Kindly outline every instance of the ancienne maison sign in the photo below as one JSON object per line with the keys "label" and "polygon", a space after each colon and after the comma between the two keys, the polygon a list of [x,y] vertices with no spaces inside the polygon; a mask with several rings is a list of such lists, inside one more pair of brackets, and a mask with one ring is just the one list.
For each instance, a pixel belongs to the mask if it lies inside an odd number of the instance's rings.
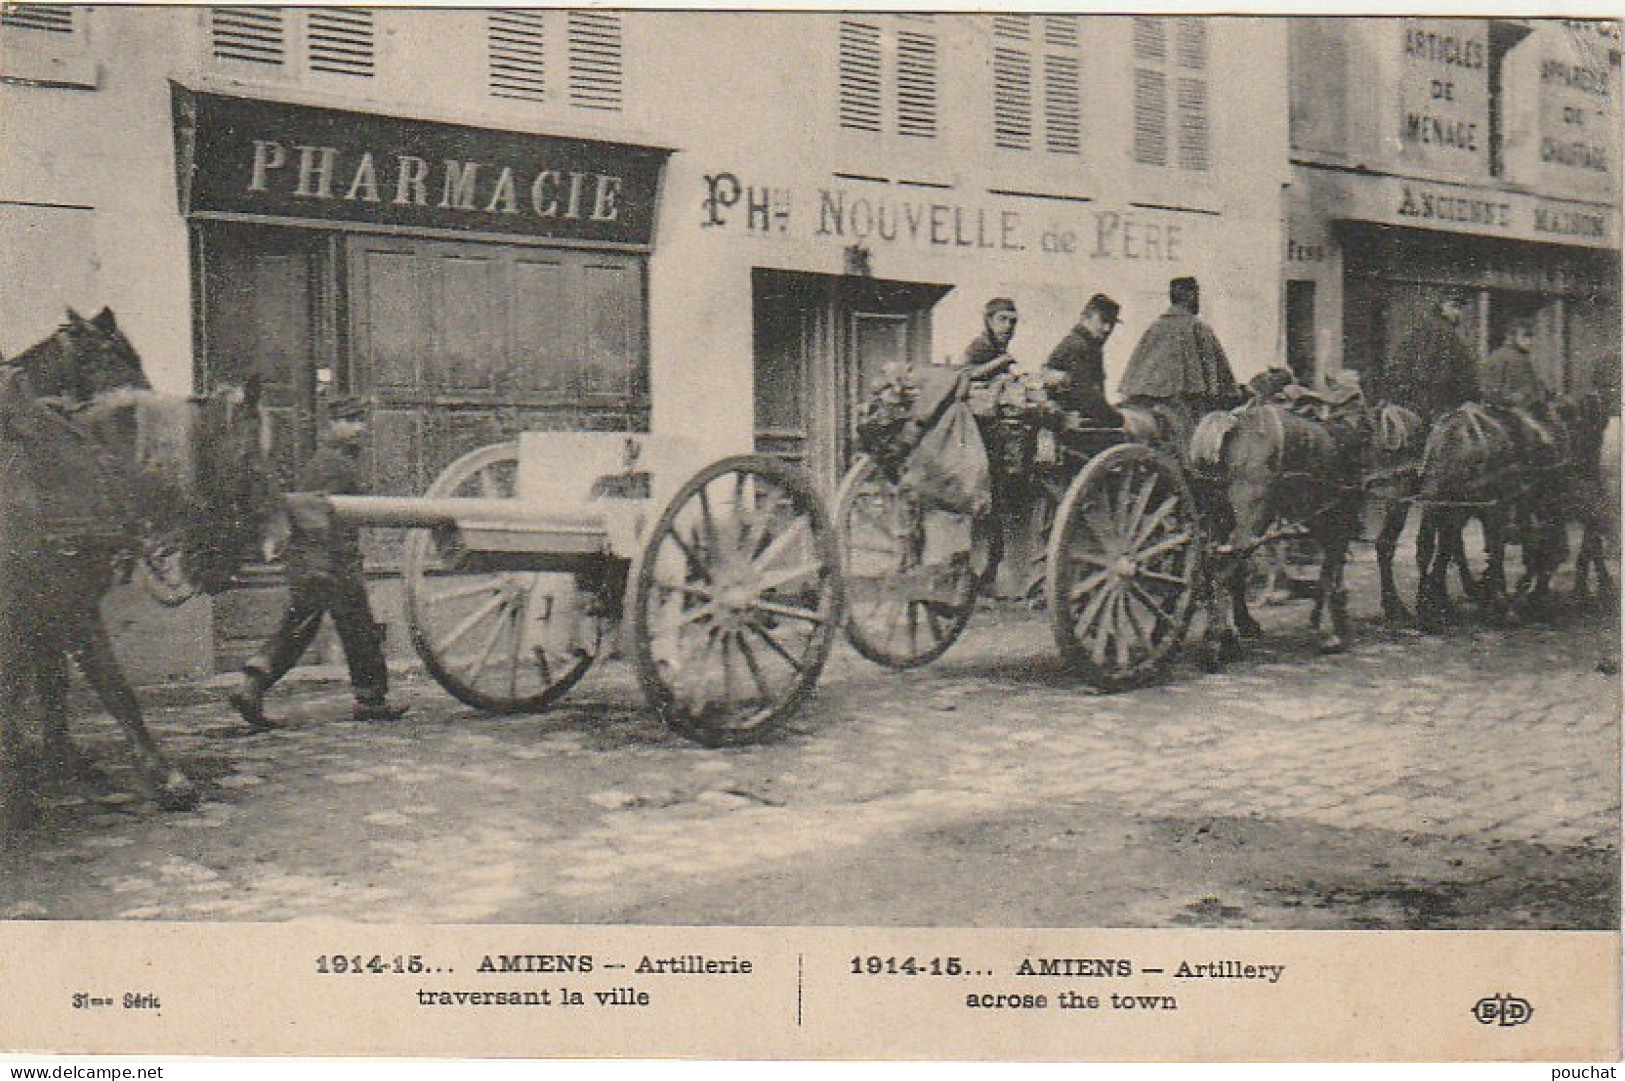
{"label": "ancienne maison sign", "polygon": [[447,230],[631,247],[650,247],[661,168],[669,151],[659,148],[539,135],[256,100],[194,91],[173,85],[180,193],[183,214],[206,217],[302,219],[372,227]]}

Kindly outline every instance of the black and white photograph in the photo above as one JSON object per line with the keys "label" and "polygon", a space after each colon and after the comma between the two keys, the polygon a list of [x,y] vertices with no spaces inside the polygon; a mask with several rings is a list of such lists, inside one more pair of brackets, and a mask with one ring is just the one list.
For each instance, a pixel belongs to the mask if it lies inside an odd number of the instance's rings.
{"label": "black and white photograph", "polygon": [[[1316,996],[1272,947],[1090,952],[1060,931],[1305,932],[1267,941],[1384,943],[1389,932],[1577,932],[1603,952],[1602,1044],[1619,1054],[1620,788],[1621,23],[1523,15],[1219,15],[1068,10],[708,10],[4,3],[0,33],[0,931],[326,925],[311,978],[382,963],[443,1006],[490,971],[592,974],[593,956],[519,945],[458,958],[457,974],[344,944],[370,928],[469,927],[1036,931],[1047,946],[990,960],[877,948],[837,960],[849,976],[951,975],[961,1008],[1039,1008],[1188,1009],[1196,982]],[[629,1008],[657,976],[750,974],[745,949],[675,954],[600,946],[596,973],[625,966]],[[1531,1040],[1557,1013],[1509,978],[1464,992],[1457,1021]],[[816,976],[790,951],[796,1025]],[[1,1050],[53,1050],[9,1033]]]}

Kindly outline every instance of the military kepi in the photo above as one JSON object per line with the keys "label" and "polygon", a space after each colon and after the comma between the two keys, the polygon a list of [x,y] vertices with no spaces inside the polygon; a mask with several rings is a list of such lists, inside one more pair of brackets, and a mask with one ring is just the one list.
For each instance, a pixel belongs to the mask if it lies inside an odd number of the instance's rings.
{"label": "military kepi", "polygon": [[1121,321],[1119,317],[1120,305],[1114,300],[1105,294],[1097,293],[1090,298],[1085,307],[1085,313],[1092,312],[1098,313],[1108,324],[1116,324]]}

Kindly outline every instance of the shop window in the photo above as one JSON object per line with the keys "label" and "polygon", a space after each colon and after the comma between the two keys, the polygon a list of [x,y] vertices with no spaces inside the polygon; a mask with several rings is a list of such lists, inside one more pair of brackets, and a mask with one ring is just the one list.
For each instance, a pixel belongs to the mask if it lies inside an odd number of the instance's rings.
{"label": "shop window", "polygon": [[1201,172],[1211,169],[1212,127],[1209,86],[1209,29],[1206,20],[1194,17],[1135,17],[1133,21],[1134,91],[1133,159],[1140,164]]}
{"label": "shop window", "polygon": [[840,19],[838,50],[839,122],[842,129],[861,132],[898,134],[905,137],[929,139],[938,135],[940,50],[937,33],[929,15],[897,15],[884,22],[881,17]]}
{"label": "shop window", "polygon": [[622,13],[599,11],[548,11],[533,9],[498,9],[487,12],[486,22],[488,90],[495,97],[541,102],[566,101],[573,107],[605,111],[621,111],[624,92],[624,46]]}
{"label": "shop window", "polygon": [[53,86],[94,88],[97,84],[98,67],[89,53],[86,28],[87,10],[76,6],[50,4],[12,3],[0,6],[0,78]]}
{"label": "shop window", "polygon": [[1038,147],[1052,154],[1078,155],[1081,149],[1081,64],[1077,16],[1001,15],[992,19],[994,88],[994,144],[1001,149],[1028,151]]}
{"label": "shop window", "polygon": [[215,63],[239,73],[254,71],[292,75],[317,73],[366,78],[375,76],[376,57],[374,12],[365,9],[333,7],[298,9],[258,6],[221,6],[210,9],[210,50]]}
{"label": "shop window", "polygon": [[414,495],[458,455],[525,430],[648,430],[647,272],[643,255],[379,236],[348,238],[347,313],[348,365],[341,382],[375,400],[375,491]]}

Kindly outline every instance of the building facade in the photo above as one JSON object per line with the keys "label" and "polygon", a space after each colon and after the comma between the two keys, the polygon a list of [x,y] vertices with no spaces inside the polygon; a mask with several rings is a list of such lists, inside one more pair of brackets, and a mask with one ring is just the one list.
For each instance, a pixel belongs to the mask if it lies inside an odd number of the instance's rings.
{"label": "building facade", "polygon": [[[1288,155],[1286,20],[1170,17],[197,7],[94,7],[10,4],[0,20],[0,239],[11,273],[0,303],[0,351],[9,354],[49,334],[66,308],[114,308],[161,390],[196,390],[258,371],[271,381],[279,460],[289,474],[312,445],[317,388],[326,381],[374,402],[373,476],[377,491],[416,494],[456,455],[524,429],[681,433],[700,461],[754,448],[802,462],[829,491],[851,456],[855,404],[887,362],[951,360],[977,332],[988,297],[1013,297],[1023,317],[1012,352],[1035,369],[1097,291],[1120,300],[1124,323],[1106,353],[1113,387],[1140,332],[1166,307],[1168,279],[1191,274],[1204,283],[1204,309],[1242,377],[1282,358]],[[387,573],[396,548],[379,537],[373,563]]]}
{"label": "building facade", "polygon": [[1514,320],[1534,320],[1538,374],[1553,393],[1620,392],[1620,28],[1600,21],[1429,18],[1291,19],[1291,182],[1284,258],[1287,353],[1300,372],[1348,366],[1379,387],[1384,371],[1407,362],[1397,347],[1445,289],[1466,289],[1472,297],[1464,322],[1469,341],[1481,356],[1496,348]]}

